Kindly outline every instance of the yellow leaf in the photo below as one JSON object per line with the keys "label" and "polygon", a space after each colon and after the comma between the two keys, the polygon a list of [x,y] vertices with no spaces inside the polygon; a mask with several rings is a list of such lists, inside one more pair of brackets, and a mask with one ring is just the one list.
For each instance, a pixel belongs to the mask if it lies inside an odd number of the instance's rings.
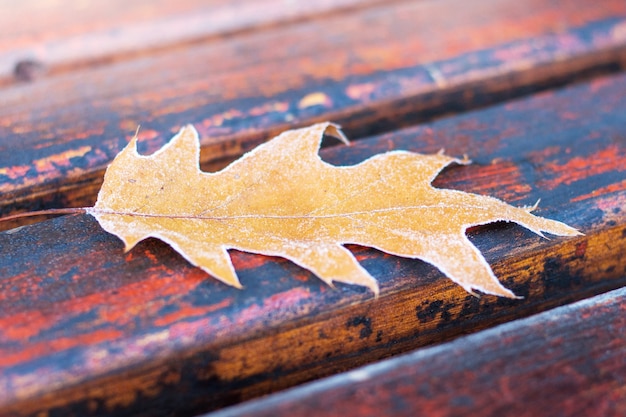
{"label": "yellow leaf", "polygon": [[194,127],[187,126],[159,151],[147,157],[137,154],[135,137],[108,167],[95,207],[88,210],[104,229],[122,239],[128,251],[141,240],[152,236],[165,241],[188,260],[224,283],[237,287],[241,287],[227,251],[231,249],[286,258],[311,271],[328,284],[334,281],[365,286],[378,293],[377,282],[343,245],[349,243],[372,247],[397,256],[420,259],[432,264],[469,292],[478,291],[514,298],[513,293],[500,284],[482,255],[464,234],[468,227],[502,220],[515,222],[541,235],[542,231],[557,235],[578,235],[578,231],[562,223],[530,214],[531,208],[514,207],[494,198],[457,191],[432,188],[431,182],[443,168],[452,163],[468,163],[442,154],[424,155],[401,151],[379,154],[355,166],[333,166],[321,160],[318,154],[321,138],[326,133],[347,141],[336,125],[322,123],[306,128],[288,131],[253,150],[218,173],[204,173],[199,168],[199,140]]}

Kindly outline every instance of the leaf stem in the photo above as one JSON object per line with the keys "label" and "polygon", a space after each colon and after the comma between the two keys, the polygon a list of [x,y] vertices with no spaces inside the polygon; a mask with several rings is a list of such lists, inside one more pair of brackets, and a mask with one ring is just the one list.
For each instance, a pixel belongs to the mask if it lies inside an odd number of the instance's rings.
{"label": "leaf stem", "polygon": [[42,216],[54,215],[75,214],[86,213],[88,209],[83,207],[81,208],[61,208],[51,209],[36,211],[32,211],[20,213],[15,214],[0,218],[0,223],[17,219],[29,217]]}

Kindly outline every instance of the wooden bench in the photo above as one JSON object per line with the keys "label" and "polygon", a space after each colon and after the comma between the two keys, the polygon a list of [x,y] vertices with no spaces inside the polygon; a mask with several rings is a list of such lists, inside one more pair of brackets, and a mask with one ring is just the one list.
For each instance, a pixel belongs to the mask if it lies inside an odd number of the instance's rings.
{"label": "wooden bench", "polygon": [[474,0],[471,6],[448,0],[395,1],[341,0],[306,3],[274,0],[205,3],[198,0],[122,2],[115,0],[85,8],[76,0],[50,10],[45,2],[21,2],[0,15],[0,215],[32,210],[93,205],[106,166],[140,126],[140,151],[147,154],[159,148],[184,124],[193,123],[202,137],[201,167],[211,172],[282,130],[329,119],[340,124],[353,143],[349,146],[329,142],[320,155],[331,164],[346,165],[391,149],[469,155],[474,164],[446,169],[435,181],[435,186],[491,195],[521,206],[542,200],[537,213],[578,227],[585,236],[544,240],[517,226],[499,223],[470,230],[469,238],[483,253],[498,277],[524,299],[476,298],[421,261],[398,258],[368,248],[348,247],[381,284],[379,298],[362,288],[338,284],[333,290],[304,270],[284,260],[232,251],[232,259],[246,290],[241,291],[220,284],[158,240],[146,240],[124,255],[122,242],[102,230],[90,215],[65,216],[36,223],[6,222],[0,236],[0,416],[193,416],[217,410],[217,415],[416,415],[576,415],[623,416],[626,412],[626,294],[626,3],[622,0],[590,1]]}

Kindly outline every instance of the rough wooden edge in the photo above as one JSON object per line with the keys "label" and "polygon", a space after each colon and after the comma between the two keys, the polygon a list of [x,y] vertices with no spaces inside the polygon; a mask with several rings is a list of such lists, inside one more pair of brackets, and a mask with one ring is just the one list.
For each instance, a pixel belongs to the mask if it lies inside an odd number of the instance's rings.
{"label": "rough wooden edge", "polygon": [[626,287],[461,338],[445,344],[423,349],[244,404],[205,415],[213,417],[323,415],[332,416],[414,416],[416,412],[445,416],[605,416],[622,416],[626,411],[626,400],[623,377],[626,372],[626,317],[623,312],[626,301]]}

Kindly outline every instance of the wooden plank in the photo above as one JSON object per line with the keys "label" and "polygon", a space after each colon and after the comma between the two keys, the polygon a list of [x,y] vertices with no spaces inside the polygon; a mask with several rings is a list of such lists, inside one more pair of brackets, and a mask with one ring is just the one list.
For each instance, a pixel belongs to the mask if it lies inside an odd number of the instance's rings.
{"label": "wooden plank", "polygon": [[531,204],[541,197],[540,215],[566,221],[587,234],[578,238],[543,240],[515,226],[499,225],[472,230],[469,238],[479,247],[504,283],[525,299],[474,298],[422,262],[388,256],[366,248],[350,247],[365,267],[381,282],[381,296],[376,300],[365,289],[339,285],[334,291],[306,272],[283,260],[234,252],[233,261],[246,290],[240,291],[217,283],[200,270],[192,267],[163,243],[150,239],[124,255],[120,241],[102,231],[90,216],[66,217],[0,234],[0,414],[33,415],[40,413],[71,415],[189,415],[231,404],[392,355],[623,286],[626,282],[626,226],[624,170],[626,166],[626,75],[619,75],[544,94],[358,142],[349,147],[324,148],[323,158],[333,164],[353,164],[375,153],[393,149],[431,152],[443,147],[451,154],[468,153],[476,164],[446,170],[435,185],[494,195],[519,204]]}
{"label": "wooden plank", "polygon": [[119,0],[85,3],[78,0],[65,1],[61,3],[32,1],[0,2],[0,85],[16,81],[27,81],[36,74],[20,73],[19,64],[39,65],[40,76],[69,71],[78,67],[105,64],[141,54],[188,46],[215,37],[231,36],[236,33],[272,26],[283,25],[330,14],[336,14],[379,3],[381,0],[323,0],[308,4],[286,0],[263,0],[211,1],[191,0],[177,1],[165,0],[153,1],[143,0],[128,2]]}
{"label": "wooden plank", "polygon": [[626,414],[626,314],[626,287],[614,291],[462,338],[446,344],[418,351],[243,405],[211,414],[211,417],[268,417],[317,415],[366,417],[431,415],[436,416],[506,416],[527,417],[577,416],[618,417]]}
{"label": "wooden plank", "polygon": [[620,68],[626,54],[626,4],[621,0],[606,0],[601,7],[585,0],[519,3],[515,0],[477,0],[467,11],[446,0],[393,4],[347,14],[213,40],[187,48],[115,63],[102,68],[86,68],[62,75],[2,89],[0,113],[0,214],[58,206],[91,206],[106,166],[140,125],[144,152],[157,149],[183,124],[194,123],[203,137],[203,166],[213,169],[283,129],[328,118],[343,124],[353,139],[423,120],[444,113],[470,108],[571,80],[582,73]]}

